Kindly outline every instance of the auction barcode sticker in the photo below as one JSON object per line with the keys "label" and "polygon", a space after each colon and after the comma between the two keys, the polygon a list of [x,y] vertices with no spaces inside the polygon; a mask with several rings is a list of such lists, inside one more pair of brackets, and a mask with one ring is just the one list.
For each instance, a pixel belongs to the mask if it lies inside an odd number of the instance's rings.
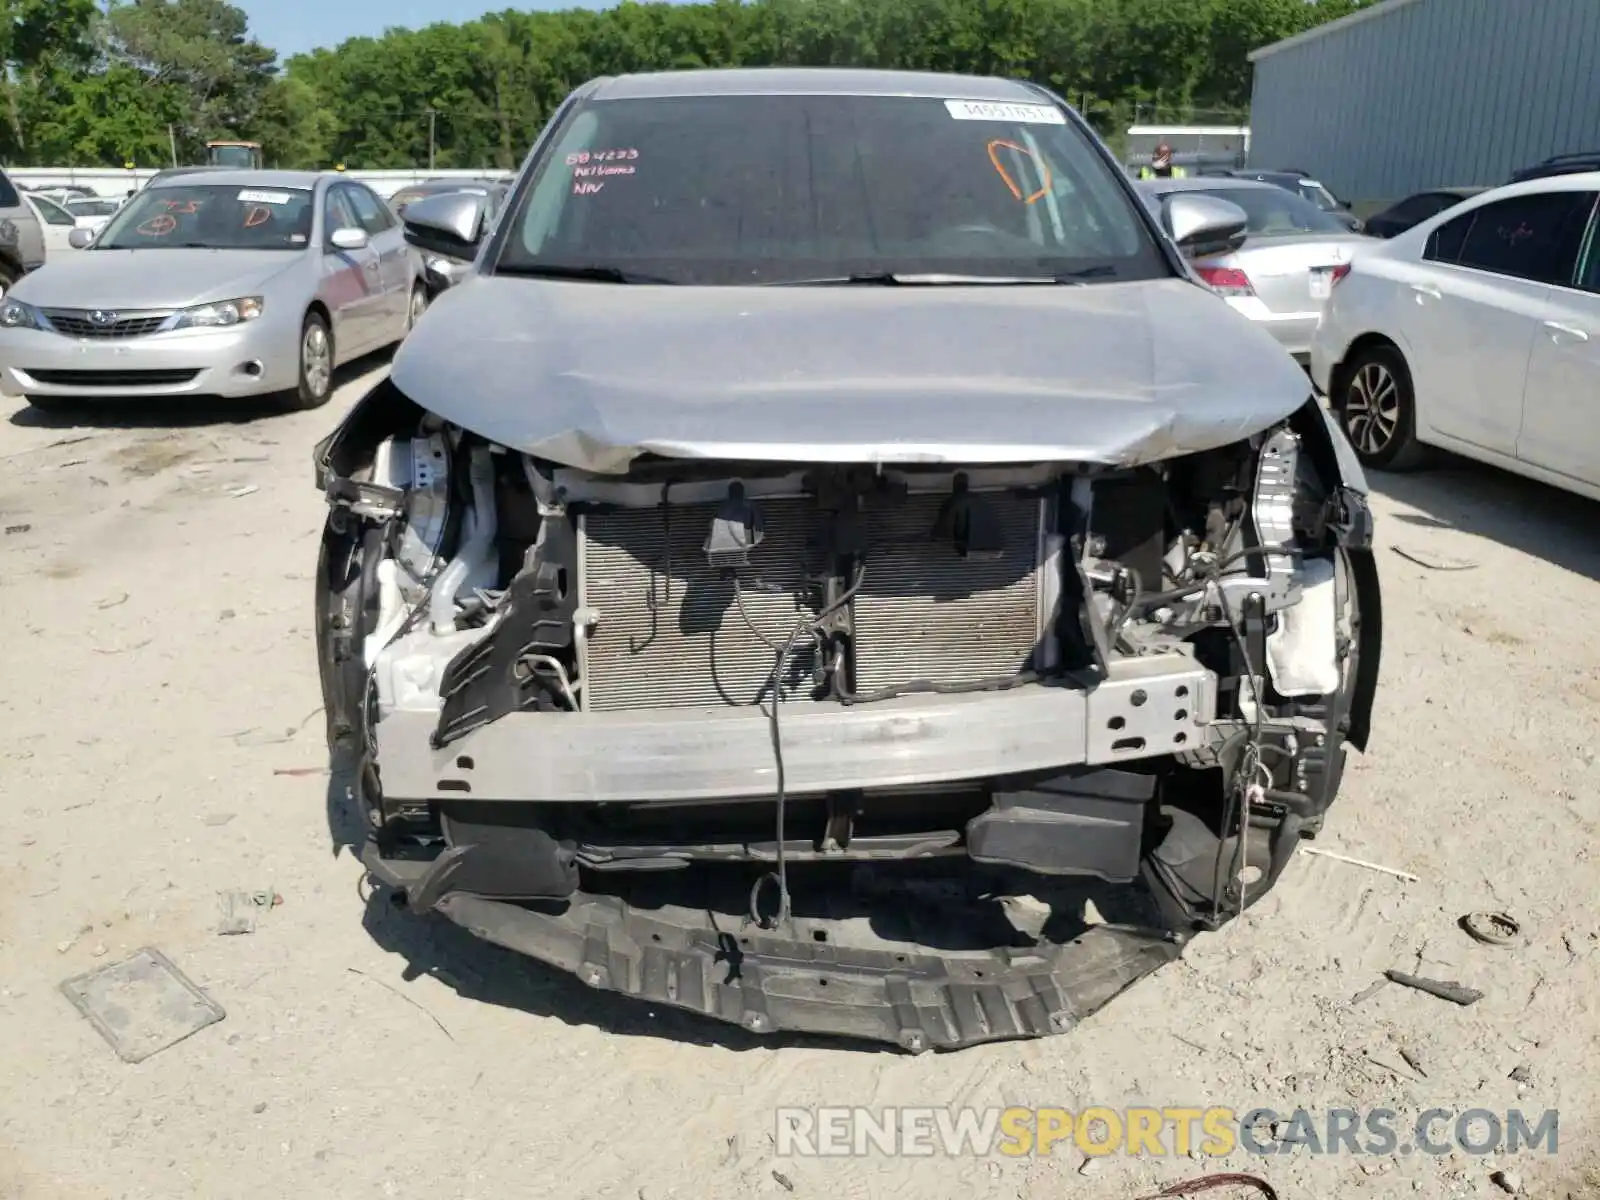
{"label": "auction barcode sticker", "polygon": [[286,192],[252,190],[246,189],[239,192],[237,198],[238,202],[274,205],[286,205],[292,202],[293,194]]}
{"label": "auction barcode sticker", "polygon": [[1061,125],[1066,123],[1065,115],[1057,106],[1045,104],[1004,103],[963,100],[946,100],[945,104],[952,118],[959,120],[1013,122],[1031,124],[1050,124]]}

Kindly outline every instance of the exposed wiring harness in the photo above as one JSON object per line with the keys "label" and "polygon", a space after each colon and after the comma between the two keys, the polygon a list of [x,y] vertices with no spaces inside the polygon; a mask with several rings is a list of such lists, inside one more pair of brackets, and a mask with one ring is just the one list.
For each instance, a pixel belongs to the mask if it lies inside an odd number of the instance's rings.
{"label": "exposed wiring harness", "polygon": [[[864,561],[858,565],[855,579],[847,589],[815,614],[804,617],[796,625],[786,643],[775,647],[776,660],[764,690],[770,694],[770,709],[762,706],[768,720],[776,773],[776,813],[775,826],[776,848],[776,871],[764,874],[753,883],[749,898],[749,914],[752,921],[763,928],[777,928],[789,920],[791,908],[785,844],[786,780],[781,736],[780,709],[782,698],[781,686],[790,656],[797,646],[812,644],[826,620],[847,606],[861,588],[866,578],[866,565]],[[759,910],[760,893],[769,882],[775,883],[779,894],[779,910],[771,925],[762,921]]]}

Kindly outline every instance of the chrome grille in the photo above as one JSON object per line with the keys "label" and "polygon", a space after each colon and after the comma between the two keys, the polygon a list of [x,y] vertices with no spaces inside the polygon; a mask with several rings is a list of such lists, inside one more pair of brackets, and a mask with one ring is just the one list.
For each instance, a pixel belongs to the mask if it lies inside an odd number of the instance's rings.
{"label": "chrome grille", "polygon": [[[69,309],[44,309],[44,314],[56,331],[66,336],[92,338],[128,338],[142,336],[156,332],[171,315],[171,311],[143,311],[131,313],[114,313],[109,310]],[[98,312],[103,315],[100,321],[95,320],[93,314]]]}
{"label": "chrome grille", "polygon": [[1004,534],[1004,554],[997,559],[961,558],[950,544],[932,536],[945,495],[912,496],[904,504],[869,512],[867,523],[870,552],[865,580],[853,606],[855,629],[855,690],[862,694],[922,681],[947,685],[1014,675],[1030,668],[1039,633],[1040,500],[1001,493],[980,495],[994,510]]}
{"label": "chrome grille", "polygon": [[[735,602],[733,586],[710,568],[701,549],[717,506],[708,504],[590,513],[583,518],[582,584],[585,604],[600,614],[588,646],[583,699],[595,711],[751,704],[764,697],[777,650],[803,615],[799,595],[816,600],[806,584],[827,566],[822,548],[828,520],[809,499],[762,500],[766,533],[741,578],[746,621]],[[920,496],[864,514],[871,552],[864,585],[854,601],[856,691],[870,692],[923,680],[947,684],[1018,674],[1030,666],[1038,638],[1041,501],[1003,493],[983,493],[1001,521],[1006,552],[997,560],[964,559],[933,533],[945,495]],[[781,690],[787,699],[803,700],[812,685],[815,654],[809,648],[793,653]]]}
{"label": "chrome grille", "polygon": [[[765,538],[752,553],[750,567],[741,571],[742,616],[732,585],[709,566],[702,548],[717,506],[705,504],[587,514],[583,519],[583,584],[585,604],[599,612],[599,622],[590,634],[583,694],[587,708],[600,711],[753,704],[765,698],[777,651],[804,614],[798,599],[813,561],[821,518],[809,500],[762,501]],[[787,698],[803,697],[809,688],[816,655],[807,648],[792,653],[780,691]]]}

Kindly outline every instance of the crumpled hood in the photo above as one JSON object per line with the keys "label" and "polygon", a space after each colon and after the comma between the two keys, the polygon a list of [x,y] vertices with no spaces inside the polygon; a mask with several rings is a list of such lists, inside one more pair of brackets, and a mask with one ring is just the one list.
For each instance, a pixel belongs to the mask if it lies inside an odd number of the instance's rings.
{"label": "crumpled hood", "polygon": [[267,280],[300,261],[302,254],[292,251],[168,249],[108,250],[91,249],[53,257],[43,268],[25,277],[10,292],[15,298],[35,306],[92,309],[176,308],[245,296],[259,292]]}
{"label": "crumpled hood", "polygon": [[419,405],[500,445],[569,466],[616,474],[644,452],[683,459],[970,464],[1064,460],[1131,465],[1228,444],[1284,418],[1305,403],[1311,387],[1304,373],[1273,339],[1204,288],[1183,280],[1080,286],[859,286],[700,288],[547,281],[487,275],[445,293],[404,343],[392,366],[395,386]]}

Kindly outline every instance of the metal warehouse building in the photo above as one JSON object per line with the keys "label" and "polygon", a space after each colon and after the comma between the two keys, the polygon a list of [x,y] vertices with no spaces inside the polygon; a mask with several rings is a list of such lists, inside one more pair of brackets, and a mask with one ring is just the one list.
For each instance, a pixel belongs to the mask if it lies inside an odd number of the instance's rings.
{"label": "metal warehouse building", "polygon": [[1559,153],[1600,150],[1600,0],[1385,0],[1367,9],[1254,52],[1250,163],[1263,169],[1293,167],[1313,173],[1338,195],[1360,204],[1397,199],[1425,188],[1503,184],[1514,170]]}

